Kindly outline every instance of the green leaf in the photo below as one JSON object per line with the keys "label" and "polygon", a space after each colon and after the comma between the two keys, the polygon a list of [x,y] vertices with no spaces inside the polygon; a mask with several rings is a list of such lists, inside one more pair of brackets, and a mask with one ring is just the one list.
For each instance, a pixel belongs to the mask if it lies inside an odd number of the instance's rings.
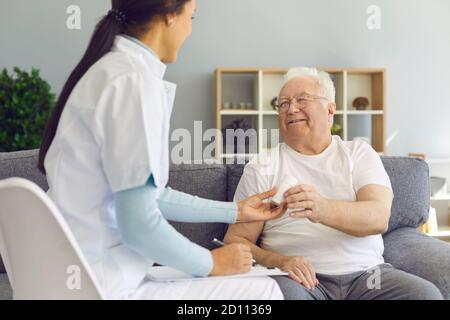
{"label": "green leaf", "polygon": [[56,95],[51,92],[51,88],[47,82],[40,77],[40,71],[34,67],[30,73],[15,66],[11,75],[6,68],[2,69],[0,73],[0,152],[39,148],[46,123],[50,116],[56,104]]}

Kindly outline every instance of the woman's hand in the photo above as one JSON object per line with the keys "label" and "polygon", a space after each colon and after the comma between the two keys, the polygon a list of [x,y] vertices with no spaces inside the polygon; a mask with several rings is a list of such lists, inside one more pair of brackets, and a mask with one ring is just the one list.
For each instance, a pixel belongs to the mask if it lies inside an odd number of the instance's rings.
{"label": "woman's hand", "polygon": [[238,212],[237,221],[240,222],[265,221],[276,218],[284,214],[287,208],[286,202],[284,200],[279,206],[263,201],[274,196],[277,191],[276,187],[269,191],[255,195],[239,202],[238,203]]}
{"label": "woman's hand", "polygon": [[243,244],[235,243],[234,244],[226,245],[220,248],[212,250],[211,252],[213,260],[213,268],[210,274],[211,276],[224,275],[229,275],[250,272],[252,265],[252,254],[250,249],[251,248]]}
{"label": "woman's hand", "polygon": [[319,284],[319,281],[317,280],[315,271],[312,265],[304,257],[298,256],[294,256],[292,257],[286,257],[282,264],[280,268],[283,271],[288,273],[290,278],[306,287],[307,289],[312,290]]}

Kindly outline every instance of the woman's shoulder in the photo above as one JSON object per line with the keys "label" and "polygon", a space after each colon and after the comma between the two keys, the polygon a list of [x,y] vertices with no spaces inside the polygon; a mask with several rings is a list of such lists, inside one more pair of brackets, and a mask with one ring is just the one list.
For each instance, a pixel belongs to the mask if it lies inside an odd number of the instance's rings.
{"label": "woman's shoulder", "polygon": [[142,72],[131,59],[124,54],[117,52],[109,52],[90,68],[86,74],[87,77],[93,78],[93,81],[98,81],[98,83],[104,83],[106,84],[111,82],[118,78],[127,77],[132,77]]}
{"label": "woman's shoulder", "polygon": [[162,86],[162,82],[138,66],[136,64],[131,58],[119,52],[109,52],[90,68],[85,74],[77,86],[80,89],[86,94],[95,96],[100,95],[110,89],[116,90],[120,88],[123,90],[129,90],[129,88],[159,88]]}

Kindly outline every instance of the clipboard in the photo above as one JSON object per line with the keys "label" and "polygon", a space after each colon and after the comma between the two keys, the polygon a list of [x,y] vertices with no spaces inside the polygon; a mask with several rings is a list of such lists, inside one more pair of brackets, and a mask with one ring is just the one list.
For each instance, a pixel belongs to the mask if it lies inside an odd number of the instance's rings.
{"label": "clipboard", "polygon": [[251,271],[247,273],[232,275],[222,276],[196,277],[170,267],[162,266],[152,267],[147,271],[146,279],[157,282],[164,282],[187,281],[197,281],[210,280],[214,279],[219,280],[256,277],[273,276],[284,276],[289,274],[284,272],[277,268],[269,268],[262,266],[259,265],[252,267]]}

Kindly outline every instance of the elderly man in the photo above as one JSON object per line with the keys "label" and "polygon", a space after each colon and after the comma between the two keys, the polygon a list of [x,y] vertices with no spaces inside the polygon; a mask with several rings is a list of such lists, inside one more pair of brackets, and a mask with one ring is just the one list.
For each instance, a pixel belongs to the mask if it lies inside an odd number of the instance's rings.
{"label": "elderly man", "polygon": [[[393,196],[390,180],[377,153],[368,144],[361,140],[350,142],[342,141],[340,137],[331,135],[330,130],[336,109],[335,100],[335,88],[328,74],[307,68],[297,68],[289,71],[278,98],[277,105],[280,132],[285,141],[269,153],[265,161],[255,158],[246,166],[235,195],[235,202],[270,189],[278,184],[280,177],[290,175],[296,178],[299,184],[285,192],[282,205],[288,208],[282,216],[269,222],[237,224],[230,226],[224,242],[238,242],[249,245],[257,262],[265,266],[278,267],[290,276],[276,278],[287,299],[443,299],[440,291],[431,283],[414,275],[398,270],[383,261],[383,233],[387,230]],[[260,246],[255,245],[260,238]]]}

